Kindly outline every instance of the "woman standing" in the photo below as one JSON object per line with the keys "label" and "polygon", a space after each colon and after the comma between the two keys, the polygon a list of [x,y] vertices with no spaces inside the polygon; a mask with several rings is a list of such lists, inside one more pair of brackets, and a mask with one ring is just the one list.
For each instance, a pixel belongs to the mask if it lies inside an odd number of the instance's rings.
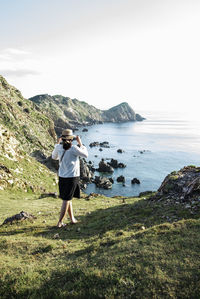
{"label": "woman standing", "polygon": [[[60,215],[57,227],[62,227],[66,225],[62,222],[67,212],[68,212],[72,224],[77,222],[73,214],[72,199],[74,197],[80,198],[80,187],[79,183],[80,171],[80,166],[79,157],[88,158],[88,153],[87,148],[83,145],[79,136],[74,136],[72,130],[67,129],[62,132],[62,136],[59,139],[58,144],[56,144],[54,149],[52,153],[52,158],[59,161],[59,169],[58,173],[59,177],[59,188],[60,198],[63,200],[61,208]],[[79,145],[72,145],[72,142],[75,138],[78,144]]]}

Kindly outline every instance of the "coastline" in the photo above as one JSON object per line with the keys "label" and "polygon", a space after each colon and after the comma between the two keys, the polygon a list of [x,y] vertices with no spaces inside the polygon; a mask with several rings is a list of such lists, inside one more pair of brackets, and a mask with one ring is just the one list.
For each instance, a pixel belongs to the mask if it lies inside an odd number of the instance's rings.
{"label": "coastline", "polygon": [[[199,165],[200,156],[198,150],[192,151],[188,144],[188,136],[181,135],[180,123],[178,123],[178,137],[175,133],[174,137],[164,129],[162,134],[157,134],[158,126],[160,129],[160,122],[155,122],[149,119],[142,122],[108,123],[95,125],[88,127],[88,132],[82,132],[83,127],[78,128],[84,143],[89,149],[89,156],[88,161],[92,161],[94,168],[98,168],[98,164],[103,157],[107,163],[113,158],[127,165],[125,169],[116,169],[112,175],[95,172],[95,175],[108,177],[112,177],[115,181],[111,190],[107,190],[96,188],[93,184],[89,184],[85,191],[88,194],[92,192],[103,194],[107,196],[113,196],[118,195],[125,196],[137,196],[141,193],[149,190],[156,191],[167,174],[175,170],[178,170],[187,165]],[[98,147],[90,148],[89,144],[95,141],[104,142],[109,141],[110,148],[105,148],[100,152]],[[117,177],[124,174],[126,181],[124,186],[116,181]],[[135,177],[141,181],[141,185],[132,185],[131,180]],[[170,130],[176,127],[177,123],[175,120],[170,123]],[[117,153],[117,149],[121,147],[126,151],[121,154]],[[168,122],[163,122],[161,127],[168,127]],[[153,132],[148,131],[153,128]],[[142,155],[139,151],[144,151]]]}

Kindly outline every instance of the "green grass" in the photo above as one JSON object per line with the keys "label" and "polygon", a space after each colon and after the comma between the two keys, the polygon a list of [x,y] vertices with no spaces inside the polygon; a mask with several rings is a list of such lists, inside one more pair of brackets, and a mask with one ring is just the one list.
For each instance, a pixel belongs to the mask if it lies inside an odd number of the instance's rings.
{"label": "green grass", "polygon": [[[0,185],[7,185],[11,190],[11,192],[16,192],[13,190],[18,190],[22,189],[28,192],[45,192],[47,189],[50,192],[54,192],[57,190],[56,185],[56,180],[57,178],[55,173],[49,171],[47,167],[42,164],[38,162],[33,158],[21,152],[21,157],[18,155],[16,159],[10,159],[0,154],[0,164],[8,168],[10,172],[10,176],[0,180]],[[10,185],[8,185],[7,182],[10,179],[14,182]]]}
{"label": "green grass", "polygon": [[191,209],[186,209],[181,205],[174,205],[168,204],[164,201],[156,203],[144,198],[120,198],[92,197],[88,200],[85,195],[79,200],[73,198],[73,204],[75,215],[80,222],[75,225],[68,224],[65,228],[59,229],[55,227],[58,218],[61,200],[48,197],[39,199],[39,194],[35,194],[7,191],[1,191],[0,196],[0,224],[7,217],[18,213],[23,210],[33,214],[38,218],[32,221],[28,220],[6,225],[0,227],[0,298],[200,298],[200,261],[199,257],[200,239],[199,233],[200,225],[199,212],[193,213]]}

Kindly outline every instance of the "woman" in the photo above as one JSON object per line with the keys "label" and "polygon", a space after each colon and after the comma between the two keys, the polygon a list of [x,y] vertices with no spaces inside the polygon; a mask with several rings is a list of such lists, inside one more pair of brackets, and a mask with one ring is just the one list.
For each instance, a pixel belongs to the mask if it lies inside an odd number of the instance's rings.
{"label": "woman", "polygon": [[[61,208],[60,215],[57,227],[62,227],[66,225],[62,222],[65,215],[67,211],[73,224],[77,222],[73,214],[72,202],[72,198],[75,197],[80,198],[80,188],[79,183],[80,171],[80,167],[79,156],[86,158],[88,157],[88,153],[87,148],[83,145],[79,136],[74,137],[72,130],[67,129],[62,132],[62,135],[59,139],[52,153],[52,158],[59,161],[59,169],[58,173],[59,177],[59,191],[61,199],[63,200]],[[78,145],[71,145],[74,138],[77,140]]]}

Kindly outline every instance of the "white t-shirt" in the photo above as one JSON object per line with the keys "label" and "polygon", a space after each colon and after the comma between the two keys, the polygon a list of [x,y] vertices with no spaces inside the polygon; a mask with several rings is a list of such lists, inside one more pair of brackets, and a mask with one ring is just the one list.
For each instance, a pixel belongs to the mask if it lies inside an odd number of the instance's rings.
{"label": "white t-shirt", "polygon": [[[72,177],[79,177],[80,175],[80,165],[79,156],[82,157],[87,158],[88,156],[88,152],[86,147],[82,145],[83,146],[79,147],[76,145],[72,145],[72,147],[66,151],[63,149],[63,145],[61,144],[56,144],[54,149],[52,153],[52,158],[56,160],[59,160],[59,169],[58,173],[59,177],[67,178]],[[61,163],[60,161],[64,151],[65,151],[65,153],[63,157]]]}

